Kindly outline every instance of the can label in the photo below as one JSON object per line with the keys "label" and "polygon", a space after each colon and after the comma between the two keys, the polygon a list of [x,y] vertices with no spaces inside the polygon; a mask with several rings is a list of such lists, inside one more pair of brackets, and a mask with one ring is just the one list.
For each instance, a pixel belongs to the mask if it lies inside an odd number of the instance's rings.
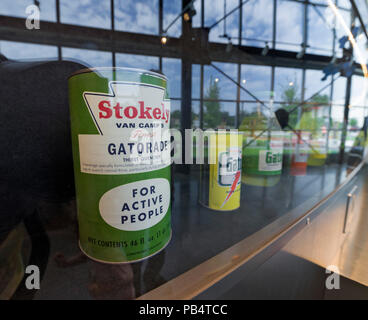
{"label": "can label", "polygon": [[210,164],[209,203],[209,207],[215,210],[226,211],[238,209],[240,205],[241,180],[242,148],[242,135],[235,133],[213,133],[209,138],[210,157],[217,160],[215,164]]}
{"label": "can label", "polygon": [[124,81],[130,76],[129,72],[116,70],[112,81],[94,72],[83,73],[72,76],[69,80],[74,166],[77,198],[80,241],[81,248],[89,257],[104,262],[121,263],[141,260],[155,253],[167,245],[171,235],[170,216],[170,136],[169,131],[170,105],[166,92],[166,80],[149,73],[139,77],[140,81]]}
{"label": "can label", "polygon": [[283,140],[270,139],[266,138],[266,139],[255,141],[244,149],[244,168],[245,174],[266,175],[280,175],[282,170],[283,152]]}
{"label": "can label", "polygon": [[262,172],[270,172],[281,171],[282,167],[282,158],[283,150],[281,149],[272,149],[268,150],[261,150],[259,151],[259,155],[258,170]]}
{"label": "can label", "polygon": [[[139,83],[116,82],[110,82],[111,94],[107,94],[92,92],[84,92],[83,97],[93,120],[99,132],[97,135],[89,134],[78,134],[81,172],[97,174],[117,174],[145,172],[163,168],[170,160],[169,135],[169,120],[170,112],[164,98],[165,88]],[[128,94],[139,90],[139,96]]]}

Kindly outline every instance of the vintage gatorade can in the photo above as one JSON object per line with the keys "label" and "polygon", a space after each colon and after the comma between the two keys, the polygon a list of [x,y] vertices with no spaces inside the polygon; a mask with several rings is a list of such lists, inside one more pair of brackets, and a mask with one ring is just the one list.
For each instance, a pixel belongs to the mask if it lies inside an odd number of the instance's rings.
{"label": "vintage gatorade can", "polygon": [[98,68],[81,70],[69,77],[69,94],[73,155],[78,215],[80,248],[90,258],[101,262],[114,263],[124,263],[138,261],[153,255],[164,248],[168,243],[171,237],[170,168],[170,136],[169,132],[170,104],[167,92],[167,79],[161,74],[143,70],[123,68]]}
{"label": "vintage gatorade can", "polygon": [[270,131],[261,136],[256,138],[248,137],[245,140],[245,145],[243,148],[243,174],[242,181],[246,184],[256,186],[270,187],[276,185],[280,179],[282,170],[283,154],[283,133],[280,131]]}
{"label": "vintage gatorade can", "polygon": [[[214,131],[208,138],[208,156],[210,164],[201,168],[201,178],[208,179],[208,188],[206,188],[204,181],[201,181],[201,186],[204,190],[208,189],[208,200],[204,198],[205,194],[201,190],[200,202],[211,209],[219,211],[230,211],[240,208],[241,177],[242,151],[242,134],[232,131]],[[209,170],[207,175],[202,171]]]}

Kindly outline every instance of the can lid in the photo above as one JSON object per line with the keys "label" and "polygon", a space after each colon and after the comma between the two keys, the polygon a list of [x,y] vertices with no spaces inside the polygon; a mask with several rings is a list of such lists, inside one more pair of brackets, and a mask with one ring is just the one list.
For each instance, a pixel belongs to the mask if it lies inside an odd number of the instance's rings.
{"label": "can lid", "polygon": [[71,74],[68,78],[68,79],[74,76],[85,73],[103,71],[111,71],[120,70],[130,72],[145,74],[160,78],[167,81],[167,77],[164,75],[157,72],[137,68],[119,67],[96,67],[92,68],[84,68],[76,71]]}

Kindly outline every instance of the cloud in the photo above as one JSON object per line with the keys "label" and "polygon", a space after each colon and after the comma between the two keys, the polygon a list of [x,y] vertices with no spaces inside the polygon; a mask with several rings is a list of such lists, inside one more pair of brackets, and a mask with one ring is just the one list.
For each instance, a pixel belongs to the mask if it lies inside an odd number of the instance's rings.
{"label": "cloud", "polygon": [[66,48],[62,48],[62,54],[63,60],[73,60],[81,63],[89,67],[112,67],[112,56],[111,52],[107,52],[91,50],[84,49]]}
{"label": "cloud", "polygon": [[[331,55],[333,43],[333,32],[330,28],[328,24],[327,25],[328,20],[324,21],[318,14],[315,9],[311,6],[309,6],[308,15],[308,44],[316,48],[312,48],[308,49],[308,52],[329,55]],[[328,16],[323,8],[318,8],[319,12],[326,17]],[[315,50],[317,48],[326,49],[330,49],[330,52],[321,51]],[[328,9],[330,13],[332,9]]]}
{"label": "cloud", "polygon": [[127,31],[139,33],[156,34],[158,33],[158,0],[152,0],[148,5],[146,1],[138,0],[127,0],[123,1],[115,2],[115,22],[117,30]]}
{"label": "cloud", "polygon": [[253,38],[265,40],[272,40],[272,33],[273,1],[265,0],[258,0],[254,1],[252,0],[243,6],[243,37],[248,38]]}
{"label": "cloud", "polygon": [[[229,15],[226,19],[222,21],[211,30],[209,36],[209,40],[215,42],[219,42],[223,43],[229,41],[225,38],[221,38],[220,36],[224,35],[224,24],[226,20],[226,34],[234,38],[238,37],[238,32],[239,10],[237,10]],[[211,1],[211,3],[207,0],[205,3],[205,25],[208,27],[212,25],[219,20],[224,17],[224,11],[223,2],[219,1]],[[238,6],[239,2],[235,0],[227,1],[227,6],[226,11],[227,13]],[[238,41],[236,38],[231,41],[236,44]]]}
{"label": "cloud", "polygon": [[163,58],[162,61],[163,68],[163,72],[168,79],[168,82],[169,96],[177,98],[181,97],[181,60],[179,59],[167,58]]}
{"label": "cloud", "polygon": [[368,83],[368,79],[366,78],[361,77],[357,76],[353,76],[352,84],[352,88],[350,104],[352,106],[365,106],[366,104],[367,93]]}
{"label": "cloud", "polygon": [[0,41],[0,52],[5,55],[9,59],[19,60],[28,59],[45,59],[43,60],[57,59],[58,57],[57,47],[53,46],[33,44],[17,42],[7,41]]}
{"label": "cloud", "polygon": [[159,59],[158,57],[140,55],[126,54],[117,53],[116,56],[116,66],[119,67],[127,67],[143,69],[149,70],[150,69],[158,69]]}
{"label": "cloud", "polygon": [[[321,79],[324,75],[322,71],[320,70],[306,70],[305,99],[307,99],[327,85],[329,83],[330,79],[329,79],[325,81],[321,81]],[[330,87],[328,87],[319,94],[323,95],[326,94],[330,97]]]}
{"label": "cloud", "polygon": [[73,24],[87,26],[98,28],[111,28],[111,18],[110,1],[85,0],[81,1],[74,1],[60,0],[60,14],[62,23]]}
{"label": "cloud", "polygon": [[[277,18],[276,39],[277,41],[288,42],[298,44],[302,44],[302,21],[303,5],[299,3],[293,2],[283,1],[279,1],[277,9]],[[277,44],[277,48],[282,49],[299,51],[299,48],[295,46],[290,46],[282,44]]]}

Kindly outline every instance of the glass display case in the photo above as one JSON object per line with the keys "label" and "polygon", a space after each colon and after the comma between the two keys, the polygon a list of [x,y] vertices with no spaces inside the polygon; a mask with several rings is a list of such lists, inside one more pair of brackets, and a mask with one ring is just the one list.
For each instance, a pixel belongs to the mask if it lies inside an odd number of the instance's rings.
{"label": "glass display case", "polygon": [[[366,155],[368,115],[367,98],[367,34],[366,27],[368,6],[362,1],[320,0],[243,0],[122,1],[118,0],[54,1],[2,0],[0,7],[0,84],[0,96],[5,103],[0,109],[2,124],[0,144],[5,151],[0,157],[0,195],[3,205],[0,211],[0,299],[193,299],[231,274],[273,243],[285,232],[291,229],[313,208],[323,202],[360,170]],[[192,150],[193,162],[185,162],[185,157],[170,166],[171,219],[172,237],[167,247],[150,258],[135,263],[107,264],[87,258],[78,247],[78,219],[71,153],[68,84],[69,76],[82,68],[138,68],[164,75],[167,79],[167,93],[170,100],[170,128],[186,137],[183,142],[175,142],[180,150],[188,152],[185,145],[194,136],[185,136],[185,130],[236,131],[241,138],[238,185],[240,206],[231,211],[217,210],[201,203],[200,198],[219,196],[209,186],[211,174],[206,175],[197,150]],[[40,275],[39,290],[28,290],[26,281],[30,266],[38,266]]]}

